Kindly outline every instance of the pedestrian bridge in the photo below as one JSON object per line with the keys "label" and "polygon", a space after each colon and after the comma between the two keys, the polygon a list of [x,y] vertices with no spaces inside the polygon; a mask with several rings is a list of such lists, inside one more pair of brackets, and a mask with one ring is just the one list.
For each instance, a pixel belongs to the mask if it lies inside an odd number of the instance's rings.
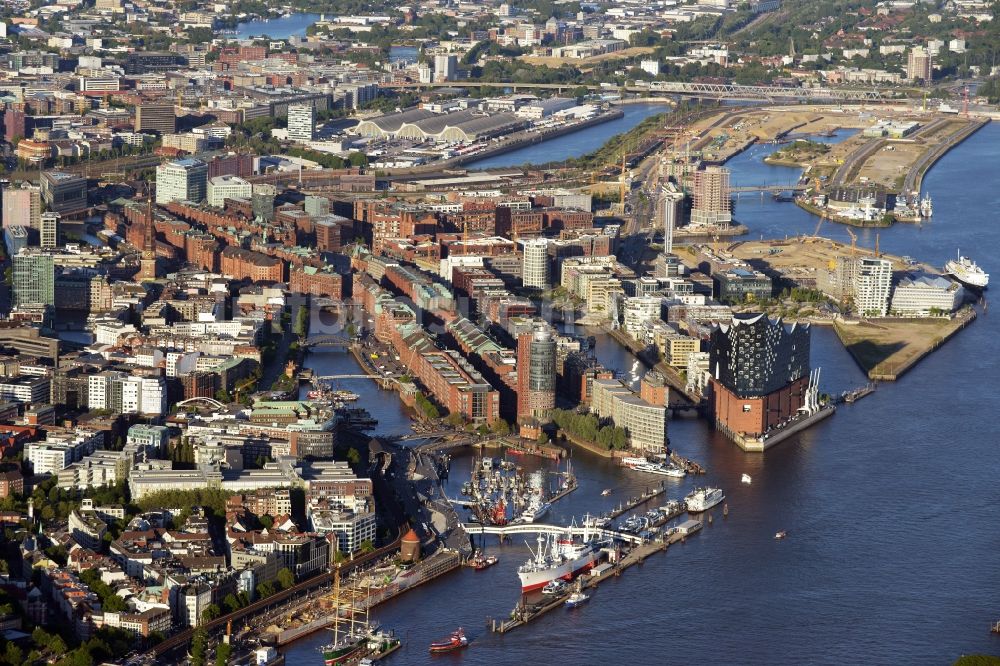
{"label": "pedestrian bridge", "polygon": [[606,538],[637,544],[644,542],[640,536],[614,530],[573,526],[562,526],[539,523],[523,523],[501,526],[486,526],[479,523],[464,523],[463,527],[468,535],[495,535],[503,537],[524,534],[536,534],[540,533],[558,535],[571,534],[575,536],[596,535]]}

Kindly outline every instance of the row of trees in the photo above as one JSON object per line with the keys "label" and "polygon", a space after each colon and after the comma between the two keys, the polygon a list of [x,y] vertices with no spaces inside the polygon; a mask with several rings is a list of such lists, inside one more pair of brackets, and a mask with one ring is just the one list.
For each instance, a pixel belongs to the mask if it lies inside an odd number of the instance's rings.
{"label": "row of trees", "polygon": [[596,415],[589,413],[582,413],[559,409],[554,409],[552,413],[553,420],[559,428],[574,437],[590,442],[596,443],[608,450],[623,450],[629,448],[629,440],[626,430],[620,427],[609,424],[603,426]]}
{"label": "row of trees", "polygon": [[440,417],[440,413],[437,407],[421,392],[417,392],[415,399],[415,406],[418,411],[425,419],[432,420],[436,419]]}

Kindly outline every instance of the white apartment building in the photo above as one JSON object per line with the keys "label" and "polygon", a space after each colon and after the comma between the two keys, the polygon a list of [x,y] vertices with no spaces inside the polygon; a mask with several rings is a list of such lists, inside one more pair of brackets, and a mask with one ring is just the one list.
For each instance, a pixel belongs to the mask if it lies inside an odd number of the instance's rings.
{"label": "white apartment building", "polygon": [[886,259],[860,258],[857,263],[854,279],[854,291],[855,309],[862,317],[884,317],[888,313],[892,278],[892,263]]}
{"label": "white apartment building", "polygon": [[641,330],[647,322],[653,322],[661,319],[662,298],[657,296],[627,297],[624,302],[623,327],[628,334],[634,338],[639,339],[641,335]]}
{"label": "white apartment building", "polygon": [[649,452],[662,452],[666,443],[667,429],[667,415],[665,406],[653,405],[640,398],[636,393],[616,379],[594,379],[592,383],[591,409],[599,418],[612,420],[615,425],[626,430],[632,448]]}

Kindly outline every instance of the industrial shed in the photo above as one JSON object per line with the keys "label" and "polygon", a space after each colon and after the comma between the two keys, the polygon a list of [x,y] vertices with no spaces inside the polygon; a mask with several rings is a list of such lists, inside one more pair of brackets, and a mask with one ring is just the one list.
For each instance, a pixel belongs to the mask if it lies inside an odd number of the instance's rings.
{"label": "industrial shed", "polygon": [[526,121],[512,113],[488,115],[467,110],[446,114],[435,114],[422,110],[412,110],[401,113],[391,114],[359,123],[357,132],[365,136],[386,137],[423,141],[428,140],[443,142],[471,142],[504,134],[528,126]]}

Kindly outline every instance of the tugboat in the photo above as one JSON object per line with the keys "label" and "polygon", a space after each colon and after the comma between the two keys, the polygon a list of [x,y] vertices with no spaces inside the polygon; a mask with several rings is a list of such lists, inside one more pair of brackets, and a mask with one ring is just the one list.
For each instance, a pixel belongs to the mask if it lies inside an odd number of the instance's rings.
{"label": "tugboat", "polygon": [[565,605],[569,608],[575,608],[585,603],[589,600],[590,596],[586,594],[582,591],[582,581],[578,579],[575,589],[565,602]]}
{"label": "tugboat", "polygon": [[498,563],[498,557],[494,555],[485,556],[481,551],[477,551],[475,555],[470,559],[469,564],[477,571],[482,571]]}
{"label": "tugboat", "polygon": [[777,532],[774,537],[776,540],[780,540],[786,538],[787,534],[787,532],[782,530]]}
{"label": "tugboat", "polygon": [[444,640],[435,642],[430,645],[429,650],[431,654],[445,653],[464,648],[468,645],[468,640],[464,633],[464,630],[460,627],[451,634],[449,638]]}

